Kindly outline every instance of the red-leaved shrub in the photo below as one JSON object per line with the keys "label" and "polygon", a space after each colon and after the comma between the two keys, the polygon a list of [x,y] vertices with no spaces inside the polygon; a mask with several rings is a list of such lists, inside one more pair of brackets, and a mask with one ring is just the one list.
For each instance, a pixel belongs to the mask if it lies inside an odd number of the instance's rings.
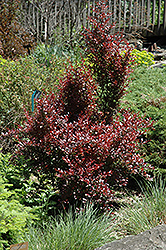
{"label": "red-leaved shrub", "polygon": [[46,95],[38,101],[36,110],[32,116],[26,112],[27,122],[22,126],[18,126],[18,129],[8,132],[14,136],[17,143],[17,148],[15,155],[18,159],[21,154],[27,162],[27,167],[29,171],[35,174],[39,171],[48,175],[58,192],[57,198],[59,202],[59,208],[69,203],[73,204],[83,202],[89,200],[94,201],[102,207],[108,207],[112,200],[114,194],[112,186],[117,186],[127,185],[128,177],[132,174],[141,174],[148,177],[148,171],[150,167],[144,161],[139,152],[139,142],[141,137],[145,134],[147,129],[152,126],[152,122],[141,117],[137,114],[133,114],[130,110],[119,110],[118,105],[120,98],[123,94],[125,89],[127,76],[129,72],[128,66],[130,49],[126,47],[125,56],[121,54],[123,51],[117,39],[116,35],[109,35],[108,20],[106,20],[105,6],[98,5],[101,12],[97,13],[91,20],[92,24],[92,31],[87,30],[85,36],[87,43],[87,51],[93,55],[92,66],[96,79],[95,85],[90,71],[83,66],[75,68],[71,65],[67,70],[64,79],[60,79],[60,87],[58,95]]}
{"label": "red-leaved shrub", "polygon": [[91,28],[89,29],[85,28],[83,32],[85,47],[85,51],[86,53],[98,85],[98,94],[100,98],[100,107],[104,114],[105,118],[109,121],[112,116],[116,111],[119,104],[119,100],[123,95],[128,84],[127,79],[131,70],[130,64],[131,60],[130,54],[131,50],[129,43],[125,41],[124,37],[121,33],[117,33],[113,32],[114,25],[110,25],[110,18],[111,14],[108,9],[108,5],[104,4],[105,1],[101,1],[101,3],[99,2],[96,8],[93,9],[94,16],[90,17],[89,18]]}
{"label": "red-leaved shrub", "polygon": [[67,115],[61,115],[61,107],[58,108],[57,101],[54,95],[47,96],[38,102],[37,110],[33,117],[27,114],[27,121],[23,127],[18,127],[18,130],[13,131],[18,142],[15,154],[18,158],[22,154],[27,162],[27,166],[30,172],[35,173],[38,171],[46,173],[59,192],[58,197],[60,207],[66,203],[72,203],[92,200],[103,207],[111,203],[113,195],[112,187],[115,185],[121,186],[126,185],[130,174],[136,174],[140,173],[146,177],[148,177],[147,173],[149,168],[138,153],[140,136],[144,134],[144,128],[151,126],[148,121],[126,110],[120,110],[114,118],[112,123],[107,125],[105,121],[99,122],[95,122],[86,114],[81,114],[76,121],[70,122]]}
{"label": "red-leaved shrub", "polygon": [[[67,114],[68,116],[69,121],[73,121],[78,119],[79,115],[85,113],[85,112],[92,115],[96,105],[95,100],[95,96],[97,95],[96,91],[96,87],[94,83],[94,81],[91,74],[91,71],[82,63],[81,65],[76,68],[71,65],[73,64],[69,64],[68,68],[66,68],[66,70],[65,75],[63,79],[60,79],[59,95],[59,99],[62,104],[63,102],[63,114]],[[96,116],[96,112],[93,115]]]}

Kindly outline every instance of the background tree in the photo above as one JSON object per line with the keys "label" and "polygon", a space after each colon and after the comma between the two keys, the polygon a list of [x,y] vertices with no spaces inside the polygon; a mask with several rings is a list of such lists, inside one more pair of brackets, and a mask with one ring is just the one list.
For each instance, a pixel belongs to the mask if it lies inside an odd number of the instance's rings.
{"label": "background tree", "polygon": [[22,28],[18,20],[19,10],[19,0],[3,0],[1,1],[0,10],[0,55],[1,55],[5,58],[9,58],[14,59],[18,57],[19,55],[23,55],[27,53],[30,54],[30,50],[34,45],[34,38]]}
{"label": "background tree", "polygon": [[52,44],[50,45],[59,44],[67,44],[71,45],[75,41],[75,37],[79,36],[80,29],[82,29],[82,23],[81,19],[86,11],[87,5],[86,1],[80,1],[70,0],[66,1],[48,0],[28,0],[26,1],[22,1],[21,6],[21,16],[20,21],[23,26],[25,30],[32,33],[37,39],[40,42],[44,42],[46,46]]}

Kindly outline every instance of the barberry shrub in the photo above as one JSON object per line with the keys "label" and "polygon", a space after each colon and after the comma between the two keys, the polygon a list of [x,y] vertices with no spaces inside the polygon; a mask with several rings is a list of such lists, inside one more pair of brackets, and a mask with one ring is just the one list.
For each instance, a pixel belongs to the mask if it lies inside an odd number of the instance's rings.
{"label": "barberry shrub", "polygon": [[94,15],[90,18],[89,16],[90,28],[91,29],[85,28],[83,32],[85,49],[89,63],[92,69],[98,85],[98,94],[100,102],[100,106],[104,114],[105,118],[109,120],[116,111],[119,104],[119,99],[123,96],[128,83],[127,79],[131,70],[130,66],[132,59],[130,55],[131,49],[128,42],[126,42],[122,33],[115,33],[114,29],[114,25],[110,25],[110,17],[112,14],[110,13],[106,4],[103,3],[106,1],[99,1],[98,5],[93,10]]}
{"label": "barberry shrub", "polygon": [[[78,204],[84,201],[92,200],[102,207],[110,204],[114,195],[112,187],[126,185],[130,174],[137,174],[141,173],[148,178],[148,166],[141,157],[138,152],[139,146],[139,138],[145,133],[144,129],[150,127],[150,123],[144,119],[129,111],[123,110],[118,111],[117,115],[113,117],[113,122],[109,124],[101,120],[100,114],[94,105],[89,105],[89,112],[84,111],[85,104],[82,111],[79,105],[79,99],[75,99],[74,107],[76,108],[77,117],[73,116],[73,110],[66,112],[67,101],[65,107],[60,90],[60,96],[48,95],[38,101],[37,109],[33,117],[26,112],[27,122],[22,126],[18,126],[18,129],[12,131],[17,142],[17,149],[14,154],[18,158],[22,155],[26,161],[29,172],[37,176],[39,171],[44,174],[47,174],[48,178],[52,180],[52,184],[57,191],[56,201],[60,209],[68,204]],[[78,90],[84,94],[86,83],[82,80],[88,77],[74,78],[71,69],[71,81],[67,82],[69,75],[62,82],[62,86],[64,84],[68,85],[69,91],[72,83],[73,94],[78,94]],[[96,119],[95,112],[98,113],[99,121]],[[91,103],[93,103],[93,95],[91,92]],[[79,82],[83,89],[78,88]]]}
{"label": "barberry shrub", "polygon": [[58,99],[63,103],[63,114],[67,114],[68,116],[69,121],[73,121],[77,120],[80,114],[85,114],[85,112],[91,116],[92,119],[92,115],[96,116],[98,114],[93,112],[96,106],[95,98],[96,99],[97,98],[96,87],[90,71],[85,65],[85,61],[83,59],[83,62],[78,65],[79,66],[73,67],[72,63],[69,62],[69,67],[66,67],[66,76],[62,79],[60,79],[60,86],[59,88],[60,90]]}
{"label": "barberry shrub", "polygon": [[[103,82],[115,95],[116,105],[110,106],[110,110],[103,110],[103,106],[98,99],[102,97],[97,94],[99,86],[91,75],[91,71],[86,69],[84,65],[74,68],[71,64],[67,69],[66,74],[64,78],[60,80],[60,86],[59,93],[55,96],[54,94],[46,95],[41,99],[37,101],[37,108],[33,115],[26,112],[27,122],[22,126],[18,126],[17,130],[9,131],[15,138],[17,145],[15,153],[16,158],[23,156],[27,163],[27,167],[33,174],[37,175],[38,171],[47,174],[55,188],[57,196],[57,203],[61,208],[66,206],[66,204],[78,204],[85,201],[90,200],[98,204],[103,208],[109,206],[114,196],[113,186],[122,186],[127,184],[128,178],[131,174],[141,174],[148,178],[148,172],[150,168],[139,153],[139,147],[141,139],[152,125],[150,121],[140,117],[129,110],[117,109],[119,100],[125,88],[125,82],[121,76],[122,72],[125,80],[129,71],[127,66],[121,67],[125,64],[119,50],[120,61],[112,67],[107,76],[103,75]],[[92,72],[99,75],[99,80],[102,81],[100,73],[105,71],[107,73],[109,61],[104,62],[104,58],[107,59],[103,51],[103,64],[96,65]],[[107,27],[102,27],[103,37],[100,46],[103,47],[107,42],[108,36]],[[107,46],[110,48],[108,55],[113,49],[113,54],[116,55],[115,48]],[[101,9],[104,15],[100,15],[104,23],[105,13],[104,9]],[[118,69],[120,77],[116,78],[118,74]],[[115,76],[115,78],[108,78],[111,76]],[[112,35],[112,39],[117,37]],[[130,54],[126,54],[127,59]],[[118,60],[118,56],[113,59]],[[106,33],[104,37],[104,28]]]}

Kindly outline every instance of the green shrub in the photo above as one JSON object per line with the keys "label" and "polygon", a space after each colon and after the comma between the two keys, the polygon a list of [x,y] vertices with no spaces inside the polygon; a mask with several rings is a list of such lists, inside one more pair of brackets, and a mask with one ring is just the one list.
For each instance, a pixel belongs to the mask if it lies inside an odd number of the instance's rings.
{"label": "green shrub", "polygon": [[8,154],[3,154],[0,150],[0,171],[1,177],[6,181],[4,182],[10,185],[9,188],[11,190],[20,190],[22,187],[22,183],[24,183],[27,178],[29,174],[23,166],[20,166],[12,164],[11,156],[8,152]]}
{"label": "green shrub", "polygon": [[8,188],[10,191],[14,191],[17,195],[17,199],[21,202],[20,203],[29,207],[33,207],[33,212],[38,218],[43,219],[50,215],[54,215],[55,206],[57,205],[52,198],[56,196],[56,193],[50,182],[49,182],[44,174],[39,173],[35,176],[30,172],[28,170],[25,161],[20,159],[20,163],[14,165],[12,162],[11,154],[4,154],[0,151],[0,172],[1,176],[7,185],[9,185]]}
{"label": "green shrub", "polygon": [[36,88],[41,90],[45,89],[46,92],[52,91],[57,92],[57,86],[56,82],[57,78],[63,74],[63,65],[61,60],[55,58],[51,61],[49,69],[36,64],[33,58],[27,57],[25,58],[21,58],[15,62],[11,61],[7,61],[1,60],[2,62],[0,65],[0,130],[4,129],[7,127],[13,127],[13,123],[21,122],[24,118],[24,112],[23,107],[30,111],[31,111],[32,106],[31,102],[31,98],[33,93]]}
{"label": "green shrub", "polygon": [[5,184],[5,182],[1,175],[0,176],[0,247],[4,246],[7,247],[12,243],[12,241],[22,233],[26,225],[27,219],[29,219],[33,217],[31,213],[30,214],[31,209],[22,205],[18,200],[15,190],[11,191],[8,189],[11,188],[11,184]]}
{"label": "green shrub", "polygon": [[136,49],[134,49],[131,53],[132,58],[133,56],[134,61],[137,65],[138,66],[149,66],[155,63],[154,60],[154,56],[153,54],[146,51],[145,50],[141,51],[140,51]]}
{"label": "green shrub", "polygon": [[139,67],[134,70],[131,77],[132,81],[131,81],[127,90],[127,94],[126,94],[121,102],[121,107],[129,107],[136,112],[140,112],[140,115],[145,115],[146,117],[150,117],[155,121],[154,126],[155,131],[153,129],[148,132],[147,138],[143,138],[145,141],[146,139],[150,140],[143,148],[142,154],[146,155],[146,160],[154,166],[156,171],[162,172],[165,176],[166,172],[166,150],[165,152],[166,144],[166,91],[166,85],[165,81],[166,75],[166,69],[161,69],[157,68],[153,69],[149,69],[145,67]]}

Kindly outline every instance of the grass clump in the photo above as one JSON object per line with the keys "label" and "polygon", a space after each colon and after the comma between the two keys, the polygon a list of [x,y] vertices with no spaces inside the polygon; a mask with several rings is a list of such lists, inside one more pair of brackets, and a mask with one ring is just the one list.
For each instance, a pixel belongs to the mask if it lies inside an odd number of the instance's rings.
{"label": "grass clump", "polygon": [[82,250],[89,250],[101,246],[110,241],[116,238],[115,236],[113,222],[114,217],[110,212],[106,214],[98,215],[98,211],[93,205],[89,204],[79,210],[75,209],[76,210],[69,209],[69,212],[64,215],[63,213],[56,218],[51,217],[48,222],[33,228],[30,224],[28,231],[21,240],[28,241],[30,250],[65,250],[75,250],[73,249]]}
{"label": "grass clump", "polygon": [[84,53],[84,50],[79,46],[77,41],[75,41],[75,43],[73,47],[69,44],[61,43],[58,42],[54,44],[50,45],[46,45],[42,43],[37,45],[33,52],[32,57],[35,61],[37,64],[44,65],[48,68],[51,67],[52,61],[56,59],[55,58],[61,62],[61,60],[64,64],[68,64],[70,60],[71,62],[72,60],[73,64],[77,62],[77,61],[81,61],[81,55],[85,54]]}
{"label": "grass clump", "polygon": [[72,210],[74,209],[69,209],[69,211],[61,214],[55,218],[51,217],[47,222],[43,222],[35,226],[30,224],[23,237],[18,239],[18,242],[25,241],[29,241],[29,250],[48,250],[46,249],[55,250],[73,250],[77,249],[84,250],[92,250],[114,240],[124,237],[127,235],[136,235],[141,232],[151,229],[158,225],[166,222],[166,194],[165,190],[166,186],[164,181],[161,178],[152,183],[145,181],[145,183],[139,183],[141,190],[141,194],[132,195],[128,195],[126,199],[123,199],[123,204],[119,209],[102,214],[98,212],[100,211],[91,204],[85,205],[84,210],[83,208]]}
{"label": "grass clump", "polygon": [[142,195],[138,196],[130,197],[129,199],[130,203],[126,205],[118,212],[117,219],[118,233],[122,234],[123,235],[130,234],[134,234],[136,235],[141,232],[151,229],[160,224],[165,223],[166,225],[166,201],[165,182],[160,179],[152,183],[148,183],[147,181],[144,185],[140,185],[140,187],[142,191]]}

